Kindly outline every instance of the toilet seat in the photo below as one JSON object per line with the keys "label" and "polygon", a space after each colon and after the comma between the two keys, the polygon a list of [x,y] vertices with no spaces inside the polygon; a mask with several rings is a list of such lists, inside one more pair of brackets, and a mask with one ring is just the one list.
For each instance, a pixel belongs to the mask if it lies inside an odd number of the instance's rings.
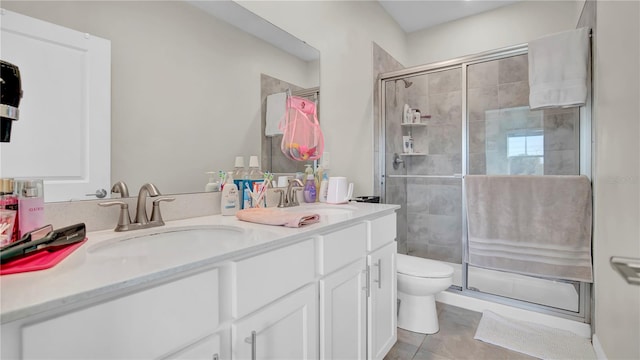
{"label": "toilet seat", "polygon": [[450,266],[435,260],[428,259],[402,254],[397,254],[397,273],[424,278],[445,278],[453,276],[454,269]]}

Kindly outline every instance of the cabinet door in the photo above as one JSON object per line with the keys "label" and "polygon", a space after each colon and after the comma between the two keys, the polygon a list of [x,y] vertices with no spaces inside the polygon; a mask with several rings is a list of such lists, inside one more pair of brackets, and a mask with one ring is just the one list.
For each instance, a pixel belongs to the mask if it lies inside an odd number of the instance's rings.
{"label": "cabinet door", "polygon": [[167,283],[37,323],[27,325],[22,328],[22,359],[145,359],[162,357],[199,339],[208,334],[214,333],[218,325],[218,270],[214,269]]}
{"label": "cabinet door", "polygon": [[314,283],[284,297],[248,316],[238,321],[232,325],[232,359],[294,359],[301,360],[318,358],[317,340],[318,336],[318,298],[317,285]]}
{"label": "cabinet door", "polygon": [[320,359],[366,359],[366,260],[364,258],[320,280]]}
{"label": "cabinet door", "polygon": [[368,263],[370,270],[370,295],[368,307],[368,359],[383,359],[396,341],[397,336],[396,329],[397,318],[396,317],[396,300],[397,296],[396,285],[396,265],[395,261],[396,247],[396,243],[392,242],[382,248],[372,253],[368,257]]}
{"label": "cabinet door", "polygon": [[214,334],[191,345],[181,351],[166,358],[168,360],[188,359],[201,360],[221,360],[220,351],[220,337],[218,334]]}

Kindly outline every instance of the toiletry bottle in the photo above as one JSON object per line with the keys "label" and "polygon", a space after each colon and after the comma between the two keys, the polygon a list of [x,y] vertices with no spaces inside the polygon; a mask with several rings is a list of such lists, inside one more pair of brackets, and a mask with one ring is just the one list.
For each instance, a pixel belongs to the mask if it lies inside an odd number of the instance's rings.
{"label": "toiletry bottle", "polygon": [[215,177],[216,172],[206,172],[206,174],[209,174],[209,180],[207,184],[205,186],[205,192],[215,192],[219,191],[220,186],[219,182],[215,181],[214,175]]}
{"label": "toiletry bottle", "polygon": [[307,178],[303,192],[304,201],[307,203],[314,203],[316,200],[316,191],[314,175],[310,173],[307,177]]}
{"label": "toiletry bottle", "polygon": [[11,232],[11,238],[7,241],[12,242],[19,240],[19,205],[17,196],[14,193],[14,183],[13,179],[9,178],[0,179],[0,209],[8,210],[16,213],[12,217],[14,218],[13,223],[13,228]]}
{"label": "toiletry bottle", "polygon": [[43,180],[39,179],[30,179],[28,180],[19,180],[16,185],[18,200],[20,223],[20,237],[29,232],[44,226],[44,201]]}
{"label": "toiletry bottle", "polygon": [[235,215],[238,210],[239,206],[239,196],[237,187],[233,181],[226,183],[223,188],[221,196],[221,214],[226,216],[231,215]]}
{"label": "toiletry bottle", "polygon": [[233,178],[239,180],[245,179],[248,178],[248,173],[245,169],[244,164],[244,158],[241,156],[237,156],[235,159],[235,166],[233,172]]}
{"label": "toiletry bottle", "polygon": [[[242,198],[242,202],[241,209],[247,209],[252,207],[251,190],[245,186],[242,190],[242,194],[243,194]],[[242,184],[247,184],[246,182],[242,182]]]}
{"label": "toiletry bottle", "polygon": [[319,201],[319,198],[320,188],[324,173],[324,169],[322,165],[318,165],[315,174],[316,195],[316,201]]}
{"label": "toiletry bottle", "polygon": [[250,158],[248,175],[249,179],[254,180],[262,180],[264,177],[264,175],[260,168],[257,156],[251,156]]}
{"label": "toiletry bottle", "polygon": [[323,174],[323,178],[321,182],[320,186],[319,195],[318,193],[319,202],[324,203],[328,202],[327,201],[328,189],[328,176],[326,172]]}

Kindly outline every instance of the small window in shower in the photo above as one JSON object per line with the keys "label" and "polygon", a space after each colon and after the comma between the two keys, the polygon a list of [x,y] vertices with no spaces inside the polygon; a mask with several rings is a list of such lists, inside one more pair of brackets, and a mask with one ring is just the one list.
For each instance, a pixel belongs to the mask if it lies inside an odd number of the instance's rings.
{"label": "small window in shower", "polygon": [[507,140],[507,155],[509,158],[518,157],[539,157],[543,158],[544,154],[544,136],[540,129],[532,134],[520,134],[522,133],[509,134]]}
{"label": "small window in shower", "polygon": [[507,171],[509,175],[544,175],[544,139],[543,130],[533,130],[529,131],[518,131],[507,134],[507,142],[506,140],[507,149],[506,153]]}

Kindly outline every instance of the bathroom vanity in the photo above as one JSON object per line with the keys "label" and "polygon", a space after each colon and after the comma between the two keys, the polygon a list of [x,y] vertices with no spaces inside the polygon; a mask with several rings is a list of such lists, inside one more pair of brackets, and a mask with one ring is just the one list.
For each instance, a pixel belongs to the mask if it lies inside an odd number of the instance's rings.
{"label": "bathroom vanity", "polygon": [[87,242],[57,266],[49,270],[5,276],[1,280],[2,311],[1,358],[172,358],[233,359],[266,358],[315,359],[382,359],[396,341],[396,314],[395,245],[396,223],[395,205],[353,203],[339,206],[313,205],[282,211],[313,211],[321,215],[320,223],[297,229],[253,224],[218,215],[167,222],[165,227],[121,233],[98,231],[89,233]]}

